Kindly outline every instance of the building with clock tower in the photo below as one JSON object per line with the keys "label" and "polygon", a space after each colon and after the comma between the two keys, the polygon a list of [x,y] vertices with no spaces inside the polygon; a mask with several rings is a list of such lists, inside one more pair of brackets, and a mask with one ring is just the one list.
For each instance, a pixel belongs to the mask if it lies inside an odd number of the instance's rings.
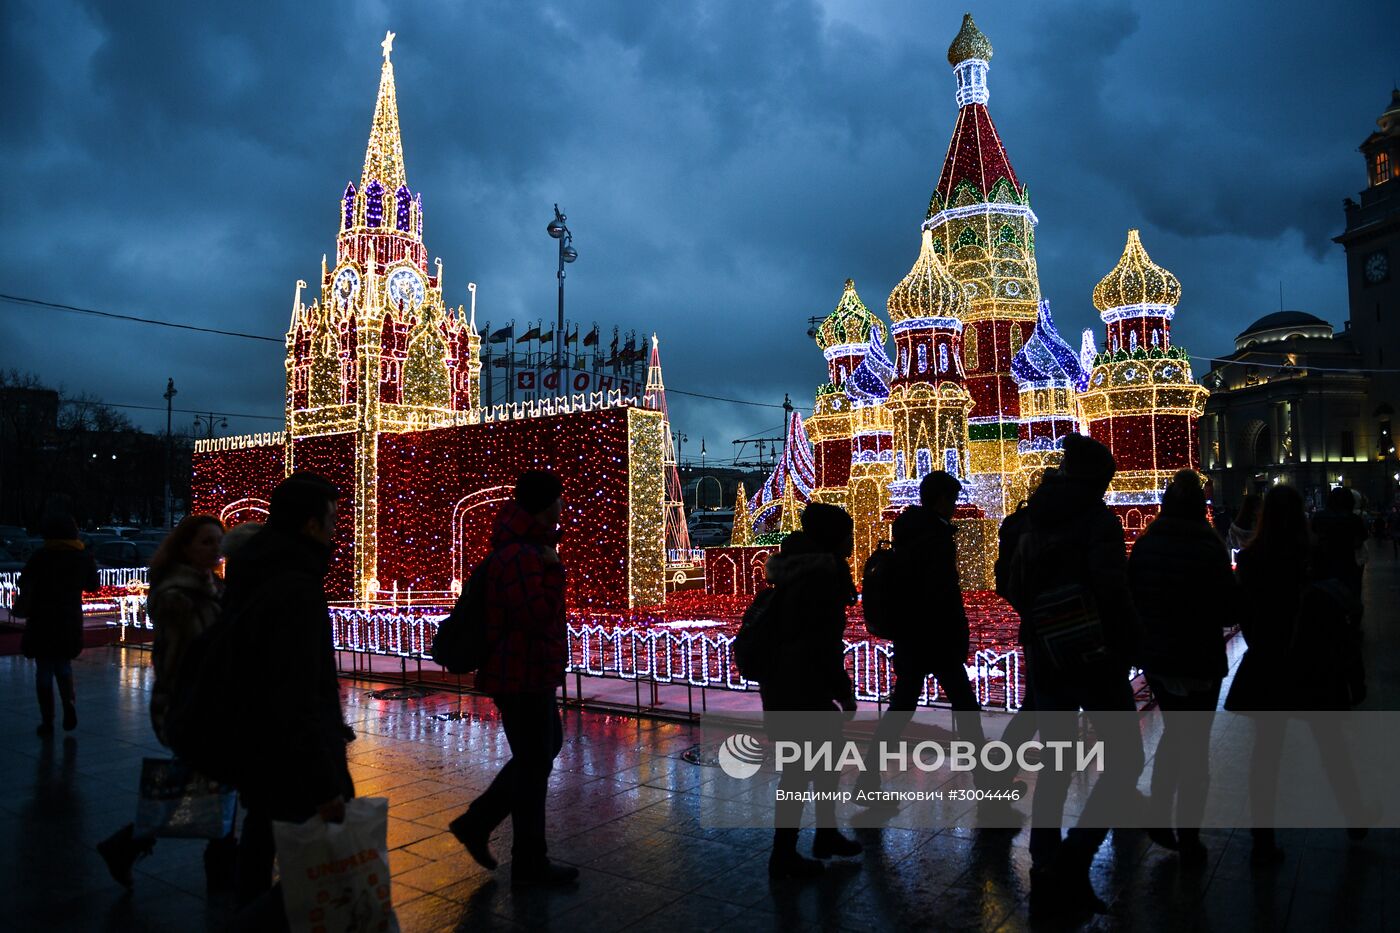
{"label": "building with clock tower", "polygon": [[1361,145],[1368,181],[1358,200],[1345,198],[1345,230],[1334,240],[1345,248],[1350,315],[1344,330],[1337,334],[1326,320],[1299,310],[1282,310],[1262,316],[1236,337],[1234,353],[1217,359],[1204,381],[1211,393],[1200,428],[1202,469],[1214,480],[1216,500],[1233,505],[1246,493],[1260,493],[1279,482],[1294,485],[1314,504],[1319,506],[1330,488],[1341,485],[1360,491],[1374,509],[1394,502],[1400,485],[1400,467],[1394,435],[1400,403],[1400,234],[1400,90],[1395,90],[1373,133]]}
{"label": "building with clock tower", "polygon": [[1400,89],[1394,89],[1387,109],[1377,119],[1377,129],[1359,146],[1366,163],[1367,187],[1360,192],[1359,200],[1345,199],[1345,231],[1334,239],[1346,250],[1351,330],[1365,367],[1373,371],[1370,387],[1371,415],[1380,423],[1388,420],[1394,424],[1393,414],[1400,406],[1400,267],[1400,172]]}

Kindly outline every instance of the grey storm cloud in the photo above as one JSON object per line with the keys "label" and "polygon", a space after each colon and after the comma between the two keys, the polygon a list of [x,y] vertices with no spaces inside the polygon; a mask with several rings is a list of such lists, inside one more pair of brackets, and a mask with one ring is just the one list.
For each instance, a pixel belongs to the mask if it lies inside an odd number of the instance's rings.
{"label": "grey storm cloud", "polygon": [[[394,55],[409,184],[424,195],[429,254],[443,257],[449,301],[467,302],[466,282],[480,283],[478,317],[498,325],[553,316],[553,245],[542,229],[556,200],[568,211],[581,256],[567,279],[570,318],[660,333],[669,387],[719,396],[807,406],[825,367],[805,333],[808,318],[832,309],[848,276],[876,311],[917,255],[918,230],[957,112],[945,53],[964,8],[941,2],[502,3],[174,4],[6,0],[0,26],[0,151],[5,163],[0,292],[277,337],[285,329],[296,279],[314,280],[322,253],[334,250],[337,198],[347,179],[358,182],[385,29],[397,32]],[[1097,322],[1088,295],[1116,259],[1129,227],[1141,227],[1148,251],[1184,281],[1174,338],[1197,355],[1223,352],[1246,323],[1286,302],[1341,323],[1346,316],[1339,201],[1364,183],[1356,146],[1372,128],[1400,65],[1400,38],[1374,25],[1375,4],[1089,2],[973,6],[994,47],[990,108],[1041,221],[1037,236],[1040,280],[1068,337]],[[279,346],[0,306],[0,366],[32,369],[47,381],[121,403],[158,405],[167,375],[176,379],[181,407],[279,416],[284,377]],[[780,411],[672,395],[676,427],[725,458],[730,439],[779,427]],[[267,430],[274,422],[232,418],[231,431]]]}

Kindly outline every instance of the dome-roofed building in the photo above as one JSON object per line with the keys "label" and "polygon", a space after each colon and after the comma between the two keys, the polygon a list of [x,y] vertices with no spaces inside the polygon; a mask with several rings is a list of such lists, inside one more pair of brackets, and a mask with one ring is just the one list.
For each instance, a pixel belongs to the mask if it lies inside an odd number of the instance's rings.
{"label": "dome-roofed building", "polygon": [[1253,345],[1306,338],[1330,339],[1333,335],[1333,328],[1331,324],[1309,313],[1296,310],[1286,310],[1271,313],[1256,320],[1236,337],[1235,346],[1237,351]]}
{"label": "dome-roofed building", "polygon": [[1245,493],[1261,492],[1274,483],[1292,483],[1312,502],[1320,505],[1332,485],[1346,485],[1362,492],[1374,508],[1395,503],[1400,474],[1394,435],[1395,413],[1400,404],[1400,276],[1394,269],[1400,261],[1400,90],[1392,90],[1388,106],[1376,120],[1377,128],[1359,146],[1366,165],[1366,186],[1357,199],[1344,199],[1345,231],[1333,239],[1345,247],[1350,311],[1345,327],[1337,333],[1328,321],[1304,311],[1283,309],[1261,316],[1235,337],[1235,352],[1218,360],[1204,381],[1212,393],[1202,423],[1202,463],[1214,481],[1217,500],[1234,507]]}

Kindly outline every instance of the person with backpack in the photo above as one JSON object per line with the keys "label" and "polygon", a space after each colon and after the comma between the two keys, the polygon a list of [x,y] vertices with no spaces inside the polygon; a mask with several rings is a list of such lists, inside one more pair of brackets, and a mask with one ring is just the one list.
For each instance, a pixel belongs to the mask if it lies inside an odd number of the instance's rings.
{"label": "person with backpack", "polygon": [[[1331,571],[1313,548],[1301,494],[1289,485],[1275,485],[1264,497],[1255,533],[1237,559],[1237,575],[1247,605],[1241,628],[1247,647],[1234,676],[1225,704],[1226,710],[1262,714],[1254,718],[1255,736],[1250,762],[1251,864],[1262,869],[1281,864],[1285,853],[1277,846],[1273,824],[1286,721],[1281,713],[1298,710],[1346,710],[1360,700],[1351,677],[1363,661],[1350,616],[1354,609],[1348,589],[1323,576]],[[1356,839],[1364,835],[1372,814],[1363,812],[1357,777],[1341,733],[1330,724],[1301,713],[1317,745],[1319,755]]]}
{"label": "person with backpack", "polygon": [[[1182,863],[1202,864],[1208,852],[1199,837],[1210,781],[1210,730],[1222,680],[1228,669],[1223,631],[1238,614],[1238,591],[1227,548],[1207,519],[1205,497],[1199,477],[1193,470],[1181,470],[1164,491],[1160,513],[1135,544],[1128,561],[1129,585],[1142,622],[1142,643],[1138,661],[1163,715],[1163,730],[1154,761],[1151,786],[1152,839],[1178,849]],[[1191,593],[1191,610],[1182,611],[1181,594]],[[1177,831],[1170,829],[1175,803]]]}
{"label": "person with backpack", "polygon": [[[762,594],[756,598],[768,601],[770,615],[759,623],[769,628],[772,657],[759,687],[766,726],[773,741],[842,742],[842,710],[852,714],[857,708],[852,683],[844,664],[844,638],[848,607],[855,603],[856,592],[848,561],[854,549],[854,522],[845,510],[829,504],[812,503],[801,512],[801,530],[788,535],[764,567],[767,580],[774,590],[771,599]],[[790,798],[776,803],[774,837],[768,872],[774,880],[810,878],[823,873],[822,859],[857,856],[863,849],[859,843],[837,829],[835,801],[829,798],[815,800],[816,831],[810,860],[797,854],[797,843],[804,804]],[[835,792],[839,783],[839,770],[818,768],[812,772],[790,764],[781,771],[778,789],[796,794],[810,788],[819,793]]]}
{"label": "person with backpack", "polygon": [[[158,739],[166,746],[165,718],[189,644],[218,620],[223,583],[214,573],[220,562],[225,529],[221,521],[213,515],[189,515],[163,541],[149,563],[147,609],[154,632],[152,663],[155,677],[149,713]],[[114,879],[125,887],[131,887],[133,863],[152,852],[155,842],[154,836],[136,837],[134,824],[128,824],[96,846]],[[209,842],[204,855],[207,885],[210,891],[232,888],[236,859],[236,838],[232,832],[227,837]]]}
{"label": "person with backpack", "polygon": [[[963,485],[953,475],[941,470],[928,473],[920,483],[920,505],[908,507],[895,518],[892,531],[894,547],[891,607],[899,617],[893,636],[895,682],[887,710],[876,729],[865,761],[879,763],[881,747],[894,747],[912,719],[928,675],[936,677],[952,707],[959,736],[980,746],[985,742],[978,702],[964,667],[970,644],[970,633],[961,590],[957,560],[956,529],[951,520]],[[869,794],[880,791],[882,776],[877,764],[862,773],[855,790]],[[988,783],[985,775],[976,776],[979,787]]]}
{"label": "person with backpack", "polygon": [[318,474],[300,471],[283,480],[270,495],[267,523],[229,559],[223,610],[228,619],[234,666],[240,671],[238,733],[227,738],[239,761],[237,784],[246,813],[238,848],[237,891],[239,901],[254,916],[265,910],[282,911],[268,906],[275,852],[272,821],[302,823],[316,815],[330,823],[343,821],[346,801],[355,796],[345,748],[356,735],[344,720],[324,579],[331,555],[340,495],[336,487]]}
{"label": "person with backpack", "polygon": [[558,553],[563,502],[561,480],[552,472],[531,469],[518,476],[512,501],[502,505],[496,518],[486,577],[485,651],[475,681],[476,688],[493,697],[512,756],[488,787],[448,828],[480,865],[493,870],[498,865],[488,846],[491,834],[509,815],[513,824],[512,887],[558,887],[577,882],[578,869],[548,860],[546,837],[546,801],[549,777],[564,740],[556,693],[565,681],[567,654],[565,571]]}
{"label": "person with backpack", "polygon": [[1115,805],[1130,806],[1145,759],[1138,729],[1112,714],[1136,711],[1128,675],[1137,644],[1137,620],[1128,586],[1123,526],[1103,501],[1117,466],[1107,447],[1083,435],[1071,434],[1065,437],[1063,461],[1058,471],[1047,475],[1028,502],[1025,528],[1010,559],[1004,593],[1020,615],[1027,675],[1037,714],[1037,724],[1043,743],[1076,740],[1078,710],[1088,712],[1096,733],[1108,749],[1105,766],[1086,803],[1080,823],[1062,838],[1060,827],[1072,772],[1048,767],[1039,772],[1033,800],[1031,911],[1036,914],[1067,919],[1107,910],[1090,883],[1089,868],[1107,833],[1104,812]]}
{"label": "person with backpack", "polygon": [[99,589],[100,583],[94,559],[78,536],[78,528],[72,517],[66,514],[53,514],[40,527],[45,544],[29,558],[20,574],[14,615],[25,618],[26,624],[20,641],[23,656],[35,660],[35,685],[41,720],[36,733],[43,738],[52,734],[55,714],[53,687],[56,679],[63,710],[62,725],[65,731],[72,731],[78,726],[72,663],[83,649],[83,624],[82,593]]}

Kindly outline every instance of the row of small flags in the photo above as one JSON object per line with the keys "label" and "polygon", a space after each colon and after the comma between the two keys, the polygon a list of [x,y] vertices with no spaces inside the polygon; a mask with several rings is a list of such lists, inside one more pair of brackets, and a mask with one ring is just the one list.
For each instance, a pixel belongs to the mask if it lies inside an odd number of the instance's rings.
{"label": "row of small flags", "polygon": [[[609,357],[605,362],[609,365],[626,365],[646,359],[646,350],[638,346],[635,334],[630,334],[620,349],[618,329],[614,328]],[[510,324],[494,331],[488,331],[487,342],[491,344],[507,342],[513,339],[517,342],[534,341],[540,344],[552,343],[555,335],[554,330],[542,333],[538,323],[519,335],[514,335],[514,325]],[[586,347],[599,345],[600,328],[595,324],[587,334],[582,336],[582,345]],[[580,329],[576,325],[572,331],[566,328],[563,340],[565,346],[580,343]],[[507,365],[503,358],[494,363],[499,366]]]}

